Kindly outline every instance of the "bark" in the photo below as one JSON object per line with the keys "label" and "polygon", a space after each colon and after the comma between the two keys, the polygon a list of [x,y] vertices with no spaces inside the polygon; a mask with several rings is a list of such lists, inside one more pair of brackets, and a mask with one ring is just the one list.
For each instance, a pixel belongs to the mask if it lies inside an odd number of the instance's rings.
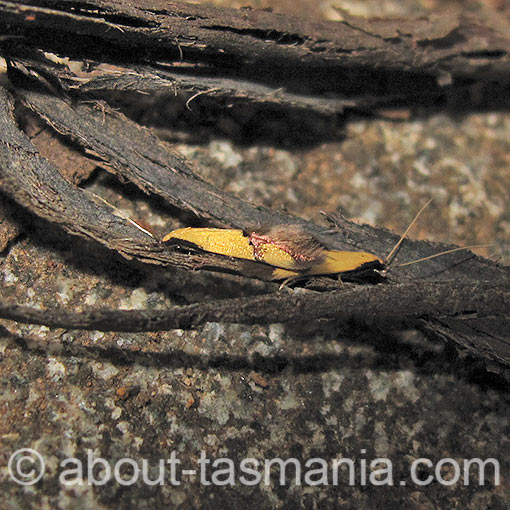
{"label": "bark", "polygon": [[0,24],[4,38],[17,37],[17,42],[81,60],[112,63],[128,67],[123,74],[104,73],[103,79],[83,87],[122,90],[134,87],[138,90],[182,89],[235,101],[254,102],[288,108],[309,109],[322,114],[341,112],[348,106],[367,110],[395,104],[403,105],[437,100],[437,96],[443,94],[445,83],[465,84],[473,81],[507,83],[510,79],[510,39],[508,30],[509,10],[481,15],[441,15],[411,20],[355,18],[344,13],[342,22],[307,20],[293,16],[248,9],[238,10],[155,0],[136,3],[125,0],[82,0],[12,2],[1,0],[0,5]]}
{"label": "bark", "polygon": [[[376,67],[393,71],[408,71],[438,76],[442,73],[488,79],[510,73],[510,40],[507,28],[507,11],[495,13],[485,19],[467,15],[441,15],[411,20],[357,18],[344,13],[344,20],[340,22],[307,20],[299,17],[248,9],[237,10],[169,1],[152,0],[136,3],[125,0],[60,0],[56,1],[1,1],[2,24],[11,32],[24,35],[48,47],[65,43],[67,50],[90,54],[91,48],[101,41],[97,51],[109,45],[112,51],[129,48],[137,57],[152,49],[169,60],[179,58],[182,52],[186,58],[226,61],[234,58],[240,63],[257,64],[320,67]],[[95,38],[80,50],[78,43],[89,37]]]}
{"label": "bark", "polygon": [[[446,74],[459,79],[489,80],[510,78],[508,36],[496,19],[492,25],[466,17],[405,21],[362,20],[346,17],[344,23],[316,22],[256,11],[238,11],[169,2],[144,2],[142,7],[123,1],[0,2],[0,21],[4,41],[0,50],[8,58],[15,97],[62,135],[103,160],[111,172],[172,204],[218,224],[240,228],[298,223],[330,249],[366,250],[384,258],[399,237],[387,231],[353,223],[335,216],[334,229],[327,231],[312,222],[249,204],[218,189],[194,175],[189,166],[147,130],[100,102],[92,102],[89,94],[118,89],[150,90],[150,82],[199,89],[199,73],[188,75],[160,67],[178,60],[182,53],[189,62],[206,64],[212,80],[200,86],[217,88],[227,97],[249,92],[249,100],[262,102],[275,82],[286,91],[273,103],[285,109],[294,101],[305,109],[307,95],[315,86],[312,110],[330,93],[336,94],[326,108],[341,109],[353,83],[359,89],[359,77],[376,72],[380,83],[390,77],[390,87],[405,75],[404,93],[422,91]],[[477,355],[510,365],[509,322],[510,269],[465,252],[459,252],[418,265],[392,269],[385,283],[374,285],[340,285],[329,278],[311,279],[306,285],[324,291],[299,295],[281,293],[172,308],[164,311],[120,311],[94,310],[80,314],[58,311],[40,311],[9,304],[0,304],[0,317],[61,327],[131,331],[142,331],[195,326],[207,321],[254,323],[305,321],[326,317],[347,324],[378,329],[417,327],[426,334],[455,341]],[[174,251],[63,178],[17,126],[11,97],[0,88],[0,188],[33,213],[61,225],[66,231],[102,244],[125,257],[149,263],[192,269],[208,269],[267,279],[272,268],[256,262],[235,260],[206,253]],[[50,63],[37,50],[61,52],[75,58],[110,61],[125,67],[118,77],[108,73],[98,78],[76,76],[63,66]],[[428,256],[452,246],[406,240],[395,263]],[[384,99],[386,89],[375,90]],[[125,69],[135,69],[134,75],[126,74]],[[247,74],[258,78],[246,82]]]}

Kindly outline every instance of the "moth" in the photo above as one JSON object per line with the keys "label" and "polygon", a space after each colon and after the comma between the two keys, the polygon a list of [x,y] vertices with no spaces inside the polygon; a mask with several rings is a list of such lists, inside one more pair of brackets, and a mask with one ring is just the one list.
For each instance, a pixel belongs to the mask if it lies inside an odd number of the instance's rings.
{"label": "moth", "polygon": [[163,242],[184,246],[231,257],[264,263],[274,268],[271,274],[271,280],[280,280],[297,277],[339,274],[344,275],[367,275],[375,271],[384,271],[385,263],[378,257],[368,252],[328,250],[313,236],[297,225],[280,225],[265,229],[260,229],[256,231],[233,229],[209,228],[183,228],[172,231],[163,238]]}
{"label": "moth", "polygon": [[[300,277],[327,275],[338,275],[344,279],[379,279],[385,276],[400,246],[423,210],[431,203],[430,199],[420,210],[384,260],[371,253],[363,251],[343,251],[327,249],[311,234],[298,225],[279,225],[264,229],[250,230],[211,228],[206,227],[200,228],[187,227],[174,230],[163,237],[163,242],[235,258],[264,263],[272,268],[270,280],[290,280]],[[458,251],[488,245],[475,245],[448,250],[424,258],[400,264],[401,267]]]}

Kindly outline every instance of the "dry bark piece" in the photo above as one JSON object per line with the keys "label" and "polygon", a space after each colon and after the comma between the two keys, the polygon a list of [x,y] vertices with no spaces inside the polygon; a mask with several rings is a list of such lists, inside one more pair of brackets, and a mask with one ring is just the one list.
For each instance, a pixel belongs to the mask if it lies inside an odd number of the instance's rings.
{"label": "dry bark piece", "polygon": [[[452,339],[476,355],[510,366],[510,340],[507,333],[510,325],[510,285],[494,286],[494,282],[482,282],[468,285],[454,281],[444,282],[417,282],[395,285],[358,286],[345,284],[343,288],[332,292],[295,295],[276,293],[259,296],[203,302],[157,310],[94,310],[79,313],[60,310],[43,310],[0,302],[0,317],[18,321],[74,329],[92,329],[106,331],[122,331],[137,332],[187,328],[210,322],[229,322],[250,324],[283,322],[287,323],[306,322],[320,318],[336,319],[339,323],[378,331],[392,329],[418,328],[426,334]],[[501,329],[497,329],[494,324],[500,324]],[[486,328],[479,329],[483,322]]]}
{"label": "dry bark piece", "polygon": [[[189,60],[203,59],[220,71],[239,69],[270,82],[282,77],[289,90],[300,81],[310,86],[327,77],[317,95],[337,90],[338,85],[359,87],[359,73],[369,70],[383,79],[417,78],[423,88],[423,72],[433,80],[446,76],[506,80],[510,74],[508,34],[496,25],[489,27],[471,18],[444,20],[435,32],[427,32],[427,22],[406,25],[404,35],[396,30],[402,21],[371,21],[365,27],[360,20],[349,19],[342,23],[315,22],[254,11],[234,11],[170,2],[150,1],[138,6],[126,1],[58,2],[0,2],[0,23],[7,37],[22,34],[25,49],[34,46],[94,59],[170,60],[168,50],[183,50]],[[165,311],[93,311],[82,314],[41,311],[10,305],[1,306],[3,317],[66,327],[105,328],[120,327],[135,331],[196,325],[208,320],[254,323],[281,322],[327,317],[374,328],[418,327],[426,333],[448,338],[487,358],[510,364],[508,339],[510,270],[478,257],[460,253],[394,272],[386,285],[368,286],[346,286],[337,291],[293,296],[280,294],[214,303],[198,303]],[[340,217],[338,232],[328,236],[312,223],[247,204],[216,189],[196,177],[181,159],[164,149],[150,133],[122,116],[98,111],[75,97],[60,97],[65,81],[48,68],[34,69],[43,89],[17,87],[16,95],[57,130],[103,158],[119,176],[130,179],[146,191],[159,194],[172,203],[227,224],[300,224],[329,248],[361,248],[383,256],[395,242],[395,236],[386,231],[353,224]],[[61,224],[69,232],[98,241],[126,257],[157,264],[169,264],[190,269],[207,268],[261,277],[262,264],[240,262],[203,253],[170,252],[158,242],[106,208],[89,200],[85,192],[68,183],[17,128],[8,95],[0,89],[0,187],[34,213]],[[406,259],[424,257],[448,247],[408,241],[400,254]],[[127,140],[140,142],[136,151],[131,151]],[[312,71],[316,81],[301,79]],[[285,70],[297,70],[287,78]],[[16,58],[7,48],[7,55]]]}
{"label": "dry bark piece", "polygon": [[74,43],[68,37],[93,36],[117,45],[131,47],[134,40],[145,51],[150,48],[171,49],[215,59],[236,57],[251,63],[263,61],[275,64],[370,66],[437,73],[438,56],[441,62],[442,72],[475,75],[483,69],[487,80],[487,70],[500,74],[509,71],[509,58],[510,42],[504,21],[508,11],[500,12],[483,20],[469,15],[444,15],[413,20],[391,19],[368,19],[346,16],[344,22],[318,21],[257,10],[239,10],[169,1],[152,0],[136,3],[125,0],[93,0],[86,3],[74,0],[50,1],[40,2],[0,2],[0,8],[6,25],[30,31],[44,28],[48,34],[54,28],[67,38],[69,47]]}
{"label": "dry bark piece", "polygon": [[18,202],[37,215],[59,224],[70,233],[97,241],[128,259],[135,258],[146,263],[169,265],[189,269],[200,269],[215,268],[232,272],[240,272],[249,276],[264,278],[265,265],[247,261],[239,261],[210,254],[189,254],[169,251],[164,245],[137,227],[126,219],[113,214],[111,208],[100,202],[93,201],[86,192],[70,183],[45,159],[41,155],[25,134],[20,131],[15,122],[13,102],[6,90],[0,87],[0,188]]}
{"label": "dry bark piece", "polygon": [[77,185],[89,178],[93,171],[97,168],[98,162],[86,157],[83,153],[74,149],[64,142],[49,128],[45,127],[35,136],[31,138],[32,143],[36,146],[41,155],[52,162],[62,175],[65,178],[70,182]]}
{"label": "dry bark piece", "polygon": [[370,80],[363,80],[365,92],[369,87],[383,95],[389,90],[384,84],[400,85],[393,90],[409,88],[409,92],[428,91],[436,80],[449,76],[462,79],[506,81],[510,80],[510,37],[507,29],[510,10],[480,16],[461,14],[442,14],[434,17],[411,20],[393,19],[366,19],[345,15],[342,22],[308,20],[297,17],[256,10],[237,10],[169,1],[151,0],[137,3],[126,0],[92,0],[85,3],[77,0],[17,1],[0,0],[0,25],[5,35],[24,36],[29,45],[73,57],[116,62],[205,62],[225,77],[249,77],[250,81],[279,83],[275,87],[285,87],[290,94],[310,85],[316,96],[349,91],[359,91],[360,73],[368,72],[378,85],[372,88]]}
{"label": "dry bark piece", "polygon": [[[177,91],[185,91],[191,94],[185,106],[189,107],[193,100],[202,96],[213,97],[231,106],[255,103],[261,106],[267,105],[279,107],[283,109],[296,109],[314,112],[323,115],[331,115],[342,112],[347,108],[357,107],[361,101],[338,94],[328,97],[302,93],[289,92],[283,87],[278,87],[234,77],[210,76],[203,70],[195,69],[195,74],[191,74],[193,70],[166,69],[159,67],[136,67],[112,70],[106,69],[101,74],[94,68],[94,76],[88,76],[85,72],[80,80],[69,85],[82,92],[96,96],[109,92],[165,93],[175,95]],[[369,106],[369,101],[367,97],[362,101],[364,108]],[[374,98],[373,103],[380,103]]]}
{"label": "dry bark piece", "polygon": [[[259,323],[306,321],[322,317],[333,318],[341,322],[377,329],[418,327],[427,334],[441,335],[470,349],[477,355],[510,365],[510,348],[508,337],[510,306],[510,269],[501,267],[477,257],[464,267],[473,267],[472,273],[464,272],[464,278],[450,276],[456,272],[443,262],[442,281],[417,281],[401,284],[390,281],[382,285],[346,286],[337,291],[299,295],[278,294],[195,304],[166,310],[122,311],[94,310],[80,314],[58,310],[42,311],[3,303],[0,307],[0,315],[7,319],[71,328],[141,331],[189,327],[209,321]],[[240,272],[249,275],[249,270],[259,271],[265,264],[218,257],[208,254],[190,254],[167,251],[164,246],[122,218],[115,217],[106,206],[90,201],[85,192],[69,183],[45,160],[15,124],[12,101],[5,90],[0,89],[0,187],[16,200],[37,214],[60,224],[71,233],[94,239],[128,258],[134,257],[141,261],[196,269],[201,267]],[[351,237],[367,235],[365,228],[351,224]],[[389,237],[387,231],[372,229],[372,239]],[[487,279],[476,282],[477,275],[486,275]],[[414,245],[427,248],[427,243],[419,242]]]}

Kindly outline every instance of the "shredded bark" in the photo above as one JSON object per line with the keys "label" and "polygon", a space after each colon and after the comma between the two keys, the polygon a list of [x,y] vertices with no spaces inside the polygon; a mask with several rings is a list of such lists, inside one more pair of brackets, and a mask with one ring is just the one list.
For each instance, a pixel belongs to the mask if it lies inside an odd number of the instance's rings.
{"label": "shredded bark", "polygon": [[[8,60],[14,96],[59,134],[102,161],[108,171],[175,206],[217,224],[245,229],[299,225],[327,248],[370,251],[383,259],[399,237],[385,230],[352,223],[341,217],[333,217],[335,229],[327,231],[315,223],[247,203],[218,189],[196,176],[183,158],[169,150],[152,133],[97,99],[108,90],[152,91],[172,87],[257,103],[269,102],[281,109],[301,108],[329,114],[351,106],[380,104],[390,97],[410,98],[425,92],[430,98],[446,75],[453,80],[508,80],[510,76],[510,40],[502,19],[474,19],[468,16],[446,16],[435,20],[363,20],[345,15],[342,23],[308,21],[260,11],[239,11],[153,0],[136,5],[126,1],[82,1],[9,2],[0,0],[0,25],[3,31],[0,51]],[[324,292],[295,295],[284,293],[195,304],[158,311],[91,310],[80,314],[56,310],[44,311],[0,302],[0,317],[56,327],[126,331],[148,331],[195,326],[207,321],[258,323],[305,321],[326,317],[341,323],[376,329],[418,328],[427,335],[451,340],[481,357],[510,365],[509,321],[510,269],[466,252],[460,252],[404,268],[393,267],[386,281],[376,285],[340,285],[329,279],[311,279],[306,285]],[[125,257],[152,264],[235,273],[267,280],[273,269],[262,263],[238,260],[207,253],[180,251],[165,245],[62,176],[18,127],[10,94],[0,88],[0,188],[29,211],[62,226],[67,232],[98,242]],[[431,255],[452,246],[406,240],[396,259],[395,264]],[[91,76],[75,75],[66,66],[46,60],[40,49],[92,62]],[[94,75],[95,62],[118,63],[117,71]],[[360,80],[368,87],[359,101]]]}
{"label": "shredded bark", "polygon": [[[362,326],[396,328],[418,326],[426,333],[452,338],[465,347],[500,362],[510,362],[507,355],[508,299],[509,286],[508,270],[478,257],[466,263],[492,278],[482,284],[473,280],[473,275],[462,270],[463,278],[451,279],[456,266],[448,272],[448,264],[439,261],[445,271],[440,282],[422,281],[398,285],[399,272],[385,285],[344,287],[336,291],[298,296],[280,294],[214,303],[202,303],[160,311],[113,311],[95,310],[81,314],[57,311],[40,311],[5,303],[0,311],[2,317],[20,321],[33,322],[58,327],[138,331],[195,326],[206,321],[217,320],[228,322],[286,322],[294,320],[312,320],[319,317],[333,317],[339,321]],[[202,267],[250,275],[250,267],[256,277],[262,277],[261,268],[272,269],[262,264],[206,254],[187,254],[172,251],[124,219],[115,216],[106,205],[92,201],[84,191],[68,182],[41,155],[15,124],[12,101],[4,90],[0,90],[0,141],[0,186],[20,203],[35,213],[62,225],[69,232],[95,240],[128,258],[136,258],[140,261],[194,269]],[[78,121],[72,138],[78,139],[80,132],[83,144],[96,143],[97,127],[81,132]],[[480,336],[477,322],[490,320],[488,331],[477,341],[465,332],[466,327]],[[180,181],[184,189],[195,185],[187,172],[183,172]],[[363,227],[351,225],[351,237],[368,234]],[[20,94],[26,103],[38,94],[24,89]],[[105,152],[112,166],[122,168],[114,154]],[[53,96],[43,96],[59,111],[59,103],[51,103]],[[415,246],[431,247],[423,242],[413,242]],[[373,228],[372,236],[375,240],[379,231]],[[132,170],[137,165],[123,161]],[[458,325],[462,324],[462,335],[457,334]],[[89,118],[80,110],[85,121]],[[67,102],[59,100],[67,109]],[[173,172],[167,167],[164,172]]]}
{"label": "shredded bark", "polygon": [[147,263],[170,265],[187,269],[213,268],[226,271],[260,275],[266,269],[264,265],[231,259],[210,254],[187,254],[169,250],[161,243],[124,218],[115,215],[113,209],[104,203],[95,201],[87,192],[70,183],[44,158],[40,154],[28,138],[16,125],[13,113],[13,102],[4,88],[0,88],[0,188],[10,195],[19,203],[37,215],[59,224],[70,233],[97,241],[129,259],[134,258]]}
{"label": "shredded bark", "polygon": [[431,320],[437,334],[442,330],[447,337],[449,328],[462,329],[463,346],[497,361],[510,364],[510,341],[505,333],[480,344],[473,340],[472,332],[480,321],[500,320],[510,327],[510,287],[494,287],[493,283],[481,282],[472,285],[460,284],[453,282],[414,282],[400,285],[355,286],[346,284],[343,289],[319,294],[291,295],[280,293],[252,297],[231,299],[173,307],[162,310],[93,310],[80,313],[57,310],[42,310],[0,302],[0,316],[7,319],[56,327],[132,332],[165,330],[179,328],[188,328],[209,322],[229,322],[249,324],[284,322],[304,322],[319,318],[330,318],[342,323],[375,330],[411,328],[417,327],[430,334],[430,326],[426,323]]}
{"label": "shredded bark", "polygon": [[63,177],[74,184],[78,185],[89,178],[98,165],[98,161],[86,157],[81,150],[80,152],[64,142],[61,137],[56,136],[53,130],[43,126],[34,136],[30,136],[30,140],[34,144],[41,155],[47,159],[51,159],[52,163]]}
{"label": "shredded bark", "polygon": [[438,76],[442,73],[490,79],[510,73],[510,40],[507,28],[508,11],[487,14],[485,19],[465,14],[432,16],[413,20],[391,19],[363,19],[343,13],[344,21],[338,22],[308,20],[294,16],[277,14],[258,10],[239,10],[169,1],[151,0],[138,4],[125,0],[93,0],[85,2],[75,0],[10,2],[1,0],[2,25],[9,27],[8,33],[22,34],[41,44],[58,46],[65,43],[66,52],[79,50],[78,44],[88,41],[81,51],[89,56],[108,47],[112,54],[120,48],[127,48],[137,56],[152,50],[162,57],[184,57],[212,61],[230,61],[234,56],[237,63],[264,63],[270,66],[349,67],[364,67],[377,66],[382,69],[408,71]]}
{"label": "shredded bark", "polygon": [[507,84],[510,76],[510,39],[508,29],[510,9],[478,16],[466,14],[443,14],[415,19],[364,19],[342,12],[343,22],[319,21],[255,10],[237,10],[159,0],[135,3],[127,0],[93,0],[85,2],[76,0],[11,2],[2,0],[0,4],[0,24],[4,38],[17,37],[17,42],[92,63],[110,62],[125,67],[83,83],[84,89],[144,90],[152,91],[170,87],[227,99],[311,110],[321,114],[340,113],[347,107],[371,110],[394,104],[436,100],[450,86],[476,82]]}

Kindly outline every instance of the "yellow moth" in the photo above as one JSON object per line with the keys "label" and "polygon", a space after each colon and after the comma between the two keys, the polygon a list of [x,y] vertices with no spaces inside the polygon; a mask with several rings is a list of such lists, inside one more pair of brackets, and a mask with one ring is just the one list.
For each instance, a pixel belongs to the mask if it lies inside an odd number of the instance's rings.
{"label": "yellow moth", "polygon": [[[357,279],[385,274],[403,241],[423,210],[430,204],[430,200],[421,209],[384,260],[371,253],[362,251],[343,251],[326,249],[317,239],[297,225],[281,225],[255,231],[246,231],[238,229],[206,228],[196,228],[190,227],[177,229],[164,236],[163,242],[235,258],[259,262],[263,263],[273,268],[270,277],[273,281],[306,276],[333,275],[353,277]],[[405,266],[454,252],[488,245],[476,245],[452,249],[399,265]]]}
{"label": "yellow moth", "polygon": [[278,280],[301,276],[355,273],[359,274],[376,270],[383,270],[385,266],[382,260],[370,253],[362,252],[329,250],[325,248],[312,236],[296,225],[281,225],[264,230],[252,231],[245,231],[237,229],[205,228],[183,228],[172,231],[163,238],[162,242],[197,248],[203,251],[236,258],[262,262],[274,268],[270,279]]}

